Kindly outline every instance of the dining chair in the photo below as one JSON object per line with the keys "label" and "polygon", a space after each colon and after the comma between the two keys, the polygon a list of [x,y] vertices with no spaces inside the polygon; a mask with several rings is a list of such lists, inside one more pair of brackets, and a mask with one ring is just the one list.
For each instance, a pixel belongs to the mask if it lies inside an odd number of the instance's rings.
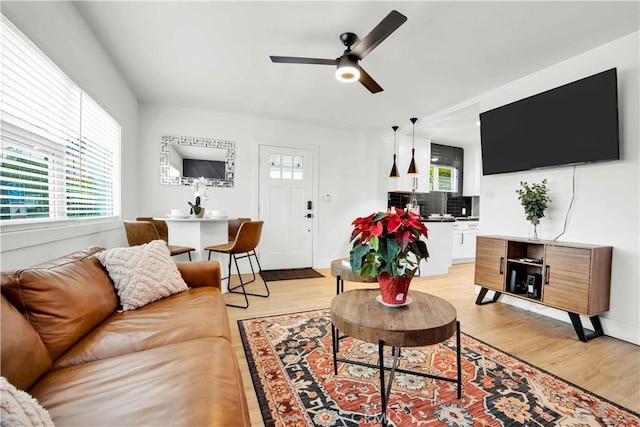
{"label": "dining chair", "polygon": [[233,243],[231,242],[235,241],[237,235],[240,227],[242,223],[249,221],[251,221],[251,218],[237,218],[235,219],[229,219],[228,222],[228,243]]}
{"label": "dining chair", "polygon": [[130,246],[134,246],[144,244],[154,240],[165,240],[172,256],[174,256],[186,253],[190,261],[192,260],[191,253],[196,248],[168,244],[168,227],[165,221],[161,220],[156,220],[151,217],[137,217],[135,221],[123,221],[127,235],[127,238]]}
{"label": "dining chair", "polygon": [[[228,279],[228,291],[232,293],[243,294],[245,302],[245,305],[225,304],[228,306],[236,307],[245,309],[249,307],[249,303],[248,296],[268,297],[270,293],[267,283],[261,275],[262,270],[257,256],[255,250],[260,241],[264,221],[245,221],[240,224],[236,237],[233,241],[224,244],[207,246],[203,249],[209,251],[208,258],[210,261],[212,252],[215,252],[229,255],[228,272],[228,276],[222,279]],[[255,258],[258,268],[258,272],[264,284],[266,290],[266,294],[248,293],[244,286],[251,283],[256,280],[255,270],[251,261],[251,257]],[[238,259],[248,258],[252,273],[252,279],[246,282],[244,282],[238,266]],[[240,284],[232,288],[230,283],[231,275],[231,266],[232,260],[234,261]],[[236,291],[239,287],[243,291]]]}

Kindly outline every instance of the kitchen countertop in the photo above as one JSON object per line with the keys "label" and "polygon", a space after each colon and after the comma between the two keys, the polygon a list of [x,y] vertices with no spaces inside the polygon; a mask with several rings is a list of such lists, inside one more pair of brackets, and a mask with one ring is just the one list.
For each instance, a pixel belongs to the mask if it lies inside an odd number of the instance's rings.
{"label": "kitchen countertop", "polygon": [[479,217],[475,216],[468,216],[466,217],[456,217],[455,219],[458,221],[479,221]]}
{"label": "kitchen countertop", "polygon": [[422,217],[421,220],[423,222],[448,222],[469,221],[479,221],[479,217],[473,217],[469,216],[470,217]]}
{"label": "kitchen countertop", "polygon": [[452,217],[433,218],[431,217],[424,217],[420,219],[423,222],[439,222],[437,223],[444,222],[456,222],[456,219]]}

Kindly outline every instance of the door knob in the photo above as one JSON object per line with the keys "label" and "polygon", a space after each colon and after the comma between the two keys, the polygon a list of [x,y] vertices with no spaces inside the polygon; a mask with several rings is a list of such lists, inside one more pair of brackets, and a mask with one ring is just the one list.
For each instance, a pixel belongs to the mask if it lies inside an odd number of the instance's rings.
{"label": "door knob", "polygon": [[308,214],[304,215],[304,218],[312,218],[313,216],[313,214],[311,213],[306,213]]}

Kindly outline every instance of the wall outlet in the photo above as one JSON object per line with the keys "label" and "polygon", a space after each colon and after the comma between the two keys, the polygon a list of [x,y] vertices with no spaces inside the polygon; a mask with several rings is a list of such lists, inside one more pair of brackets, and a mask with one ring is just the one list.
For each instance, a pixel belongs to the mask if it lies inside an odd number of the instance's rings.
{"label": "wall outlet", "polygon": [[487,198],[493,198],[494,196],[494,187],[492,186],[488,186],[483,188],[483,196]]}

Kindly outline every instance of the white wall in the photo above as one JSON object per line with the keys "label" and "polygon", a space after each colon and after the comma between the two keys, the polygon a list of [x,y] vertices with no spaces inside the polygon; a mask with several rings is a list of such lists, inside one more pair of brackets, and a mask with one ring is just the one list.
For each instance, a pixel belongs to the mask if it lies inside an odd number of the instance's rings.
{"label": "white wall", "polygon": [[[576,166],[576,191],[574,203],[568,218],[566,233],[558,241],[608,245],[613,247],[613,257],[610,310],[601,317],[605,334],[638,344],[640,343],[640,189],[639,80],[639,33],[635,33],[545,69],[480,96],[481,112],[614,67],[618,68],[618,84],[621,160]],[[532,171],[485,176],[481,178],[480,218],[482,234],[494,234],[527,237],[529,226],[515,192],[521,180],[535,183],[547,178],[552,202],[542,222],[542,239],[553,239],[562,232],[565,217],[571,201],[573,167],[568,166]],[[568,321],[568,315],[564,312],[508,297],[504,300],[533,311]],[[590,327],[588,319],[582,321]]]}
{"label": "white wall", "polygon": [[[231,218],[243,216],[258,218],[258,145],[304,146],[316,150],[318,169],[313,198],[315,202],[313,267],[328,267],[333,259],[348,255],[352,219],[386,207],[386,194],[377,193],[378,160],[372,139],[363,133],[233,115],[201,110],[149,104],[140,104],[137,177],[139,184],[137,208],[131,215],[165,216],[172,208],[188,208],[187,202],[194,198],[189,186],[169,186],[160,184],[160,140],[163,135],[202,137],[234,141],[236,152],[234,188],[211,188],[208,192],[209,200],[202,203],[205,208],[224,209]],[[331,202],[320,202],[320,195],[331,195]]]}
{"label": "white wall", "polygon": [[[137,101],[129,87],[118,72],[71,2],[2,2],[2,12],[79,86],[119,122],[122,127],[122,188],[121,203],[123,216],[131,216],[136,199],[136,170],[137,156],[136,143],[138,138],[137,119]],[[14,232],[3,232],[0,238],[0,266],[3,270],[16,267],[27,266],[94,245],[109,247],[127,244],[120,220],[81,225],[68,225],[45,230]]]}

